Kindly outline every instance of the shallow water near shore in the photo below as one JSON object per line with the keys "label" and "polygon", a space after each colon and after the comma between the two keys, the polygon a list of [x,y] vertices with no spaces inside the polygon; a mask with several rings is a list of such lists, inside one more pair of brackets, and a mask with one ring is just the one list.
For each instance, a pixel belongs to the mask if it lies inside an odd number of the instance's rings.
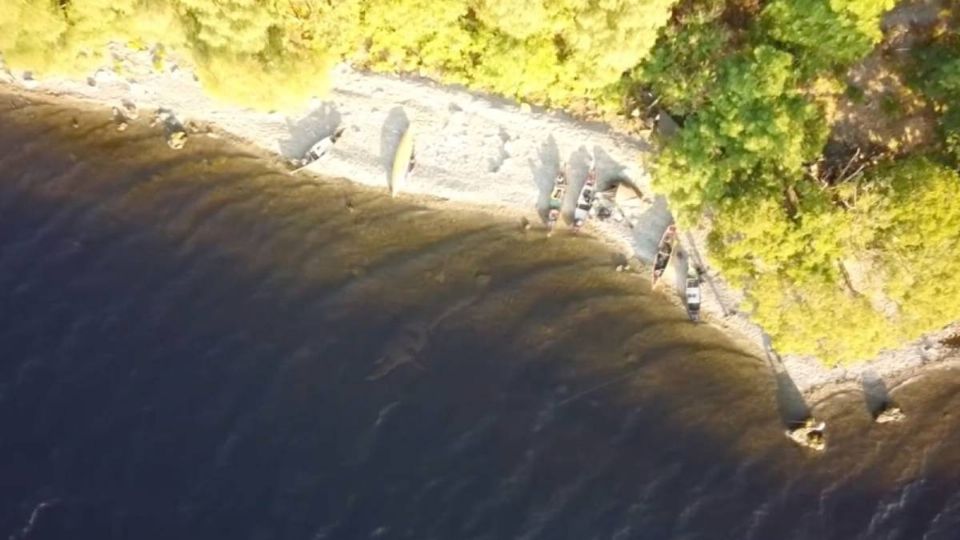
{"label": "shallow water near shore", "polygon": [[[250,150],[196,135],[178,152],[164,146],[161,131],[138,122],[120,134],[106,115],[0,95],[0,533],[10,538],[738,538],[956,538],[960,525],[960,374],[947,368],[887,390],[909,415],[904,424],[875,425],[862,392],[845,392],[819,404],[803,404],[787,378],[707,325],[695,326],[640,275],[615,272],[615,253],[590,238],[522,232],[516,222],[448,205],[403,199],[338,181],[320,181],[287,175]],[[828,423],[828,450],[820,456],[807,453],[783,437],[784,423],[803,415],[806,405]]]}

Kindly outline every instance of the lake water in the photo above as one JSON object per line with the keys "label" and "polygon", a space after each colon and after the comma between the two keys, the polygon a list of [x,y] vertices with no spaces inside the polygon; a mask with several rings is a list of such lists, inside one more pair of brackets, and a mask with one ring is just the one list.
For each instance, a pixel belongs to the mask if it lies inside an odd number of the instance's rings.
{"label": "lake water", "polygon": [[517,223],[438,203],[415,202],[338,181],[314,182],[275,169],[249,150],[197,135],[179,152],[165,147],[159,130],[136,123],[120,134],[107,117],[0,94],[0,533],[8,538],[404,539],[853,539],[960,539],[960,373],[943,369],[889,390],[909,414],[905,424],[874,425],[862,392],[846,390],[810,407],[828,423],[828,450],[812,455],[783,437],[784,424],[800,415],[803,406],[788,379],[705,324],[696,327],[640,274],[615,272],[616,254],[590,238],[523,232]]}

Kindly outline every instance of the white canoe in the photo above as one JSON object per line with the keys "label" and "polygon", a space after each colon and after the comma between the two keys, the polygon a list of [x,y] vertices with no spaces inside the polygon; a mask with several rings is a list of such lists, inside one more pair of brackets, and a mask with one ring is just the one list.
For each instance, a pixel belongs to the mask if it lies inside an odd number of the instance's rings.
{"label": "white canoe", "polygon": [[412,163],[414,147],[414,141],[413,128],[412,125],[406,129],[401,138],[396,151],[393,163],[390,179],[390,191],[392,197],[400,192],[410,171]]}

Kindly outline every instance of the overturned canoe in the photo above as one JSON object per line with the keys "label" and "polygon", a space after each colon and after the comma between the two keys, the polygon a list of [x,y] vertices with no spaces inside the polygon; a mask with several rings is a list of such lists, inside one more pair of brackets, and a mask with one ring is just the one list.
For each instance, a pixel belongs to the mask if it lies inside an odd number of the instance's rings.
{"label": "overturned canoe", "polygon": [[390,191],[392,197],[400,192],[408,176],[414,165],[414,140],[413,129],[412,125],[407,127],[401,138],[396,151],[393,163],[390,179]]}

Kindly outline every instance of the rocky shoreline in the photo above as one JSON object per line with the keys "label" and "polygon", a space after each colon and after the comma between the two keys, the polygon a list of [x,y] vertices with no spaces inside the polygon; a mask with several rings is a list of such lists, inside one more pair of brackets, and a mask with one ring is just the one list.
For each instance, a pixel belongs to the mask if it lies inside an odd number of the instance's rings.
{"label": "rocky shoreline", "polygon": [[[596,223],[591,227],[625,255],[648,265],[653,260],[660,235],[672,220],[664,198],[653,195],[643,162],[653,150],[651,141],[615,132],[603,124],[578,121],[562,113],[539,109],[422,80],[361,73],[341,65],[333,74],[333,90],[322,99],[315,99],[298,114],[265,113],[220,103],[205,95],[192,72],[171,57],[155,70],[149,53],[114,48],[116,70],[101,70],[84,80],[56,77],[35,80],[29,73],[0,72],[0,81],[16,92],[27,91],[77,100],[113,109],[118,128],[141,111],[149,111],[165,126],[170,147],[182,146],[191,132],[205,131],[205,125],[252,144],[286,161],[301,157],[316,141],[344,127],[343,137],[323,159],[310,166],[308,171],[384,188],[397,140],[408,125],[417,126],[417,169],[404,188],[407,192],[485,207],[519,217],[527,223],[538,223],[546,206],[553,179],[561,164],[566,164],[572,182],[571,191],[579,191],[591,159],[595,157],[601,184],[615,178],[629,178],[650,200],[627,222]],[[880,377],[892,389],[934,366],[960,366],[960,348],[946,343],[960,332],[960,322],[857,365],[827,369],[816,357],[776,356],[764,331],[739,310],[743,294],[727,285],[720,274],[707,266],[703,288],[702,312],[706,322],[720,328],[759,356],[776,357],[801,393],[813,404],[868,377]],[[672,287],[682,291],[688,259],[707,260],[705,230],[683,235],[686,254],[676,265]],[[571,214],[573,202],[570,197],[563,214]]]}

